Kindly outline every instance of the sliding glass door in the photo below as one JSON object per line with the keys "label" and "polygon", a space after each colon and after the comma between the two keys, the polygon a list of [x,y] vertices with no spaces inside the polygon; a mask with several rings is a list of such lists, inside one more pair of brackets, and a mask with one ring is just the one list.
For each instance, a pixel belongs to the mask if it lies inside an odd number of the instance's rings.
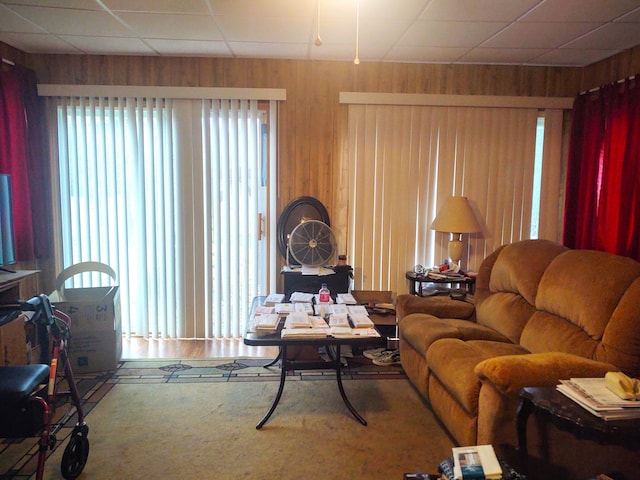
{"label": "sliding glass door", "polygon": [[[83,261],[101,261],[116,269],[120,285],[123,330],[126,334],[145,337],[200,338],[234,337],[241,335],[251,297],[268,292],[268,242],[263,233],[268,219],[271,152],[270,143],[275,141],[275,102],[260,103],[255,100],[200,100],[156,98],[54,97],[57,124],[58,224],[57,240],[62,268]],[[90,286],[101,282],[95,274],[73,279],[74,286]]]}

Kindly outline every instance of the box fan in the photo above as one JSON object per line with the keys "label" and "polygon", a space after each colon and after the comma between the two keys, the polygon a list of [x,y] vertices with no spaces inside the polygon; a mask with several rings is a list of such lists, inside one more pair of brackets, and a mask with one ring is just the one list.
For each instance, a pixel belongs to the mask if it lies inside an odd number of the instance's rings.
{"label": "box fan", "polygon": [[336,245],[335,237],[330,227],[328,212],[322,203],[312,197],[305,196],[296,198],[286,206],[277,224],[278,245],[280,252],[285,258],[289,267],[293,265],[318,266],[330,264],[335,257]]}

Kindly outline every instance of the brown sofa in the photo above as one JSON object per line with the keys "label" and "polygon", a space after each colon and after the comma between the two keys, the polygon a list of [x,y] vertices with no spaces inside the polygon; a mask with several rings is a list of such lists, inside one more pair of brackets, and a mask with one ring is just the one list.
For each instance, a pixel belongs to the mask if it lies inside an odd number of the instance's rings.
{"label": "brown sofa", "polygon": [[401,362],[408,377],[458,443],[464,445],[491,443],[495,446],[517,445],[515,420],[520,390],[526,386],[555,386],[560,379],[572,377],[599,377],[612,370],[620,370],[632,376],[640,376],[640,264],[628,258],[595,251],[575,250],[544,240],[528,240],[503,246],[486,258],[479,269],[474,298],[475,305],[442,297],[398,296],[397,303]]}

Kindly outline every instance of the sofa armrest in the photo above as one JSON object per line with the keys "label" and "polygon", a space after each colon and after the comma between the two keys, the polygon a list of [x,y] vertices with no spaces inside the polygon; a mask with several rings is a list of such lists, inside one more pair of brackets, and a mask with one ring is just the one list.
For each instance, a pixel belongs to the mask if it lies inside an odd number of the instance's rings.
{"label": "sofa armrest", "polygon": [[603,377],[609,371],[619,371],[616,366],[608,363],[591,360],[576,355],[559,352],[548,352],[535,354],[509,355],[494,357],[478,363],[475,368],[475,373],[482,382],[490,382],[498,392],[508,395],[518,395],[522,388],[535,386],[540,387],[549,387],[556,386],[560,379],[568,379],[574,377]]}
{"label": "sofa armrest", "polygon": [[398,295],[396,302],[396,307],[397,319],[400,320],[406,316],[413,313],[423,313],[432,315],[441,318],[449,318],[466,319],[475,321],[475,307],[472,301],[468,300],[454,300],[447,296],[438,296],[422,297],[408,294]]}

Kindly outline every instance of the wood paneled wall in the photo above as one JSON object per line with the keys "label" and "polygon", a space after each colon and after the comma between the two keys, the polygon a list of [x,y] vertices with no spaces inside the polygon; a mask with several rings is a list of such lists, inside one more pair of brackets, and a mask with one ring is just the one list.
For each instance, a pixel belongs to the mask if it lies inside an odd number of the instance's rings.
{"label": "wood paneled wall", "polygon": [[231,87],[286,88],[287,100],[282,103],[279,110],[278,212],[293,198],[302,195],[310,195],[322,200],[331,214],[341,206],[334,204],[335,167],[344,143],[347,109],[338,102],[340,91],[356,91],[409,93],[550,96],[573,96],[581,87],[581,68],[567,68],[507,66],[373,63],[332,62],[248,59],[54,55],[31,55],[28,65],[36,70],[40,83]]}
{"label": "wood paneled wall", "polygon": [[447,94],[546,96],[574,97],[580,91],[640,72],[640,46],[588,67],[543,67],[476,65],[373,63],[364,62],[357,66],[350,62],[309,61],[217,58],[60,55],[27,55],[0,43],[0,54],[35,69],[40,83],[226,87],[285,88],[288,96],[279,108],[278,213],[291,200],[302,195],[314,196],[326,205],[332,217],[344,215],[345,205],[338,205],[335,199],[341,197],[334,190],[341,151],[345,148],[347,117],[347,107],[339,104],[339,91]]}

